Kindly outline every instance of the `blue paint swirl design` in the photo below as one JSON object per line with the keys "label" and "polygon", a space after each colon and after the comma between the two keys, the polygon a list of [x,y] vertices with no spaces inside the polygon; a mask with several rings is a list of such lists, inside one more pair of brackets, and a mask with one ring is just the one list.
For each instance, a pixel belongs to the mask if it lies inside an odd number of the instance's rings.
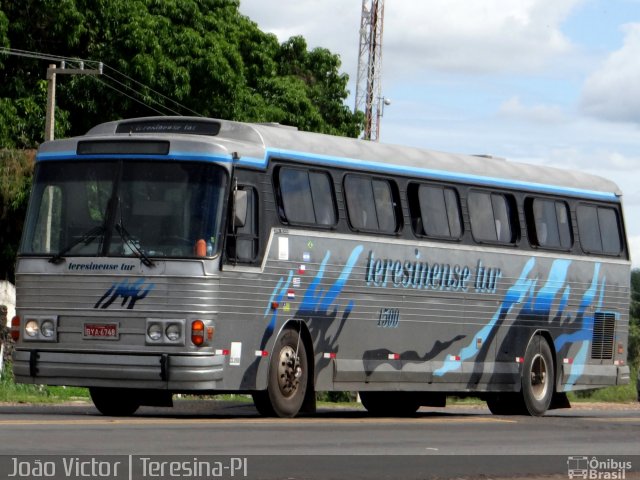
{"label": "blue paint swirl design", "polygon": [[[297,313],[305,315],[321,313],[328,314],[328,310],[332,307],[336,310],[335,301],[342,292],[351,275],[357,261],[364,248],[361,244],[354,248],[337,280],[326,291],[319,287],[325,275],[328,262],[332,254],[328,250],[320,265],[317,273],[305,292]],[[289,291],[295,271],[290,270],[286,281],[283,276],[278,281],[272,292],[264,312],[265,319],[270,317],[265,333],[265,338],[271,335],[276,327],[279,309],[272,309],[271,304],[276,303],[281,303]],[[345,314],[349,314],[356,304],[351,299],[345,308]]]}
{"label": "blue paint swirl design", "polygon": [[459,367],[461,361],[465,361],[477,354],[476,339],[479,338],[484,343],[500,318],[504,318],[516,303],[521,303],[525,297],[532,292],[536,280],[527,279],[529,274],[535,265],[535,259],[531,258],[525,265],[518,279],[513,286],[509,288],[501,305],[495,313],[489,323],[478,332],[470,343],[459,352],[460,361],[448,359],[447,357],[442,367],[435,371],[433,375],[441,376]]}

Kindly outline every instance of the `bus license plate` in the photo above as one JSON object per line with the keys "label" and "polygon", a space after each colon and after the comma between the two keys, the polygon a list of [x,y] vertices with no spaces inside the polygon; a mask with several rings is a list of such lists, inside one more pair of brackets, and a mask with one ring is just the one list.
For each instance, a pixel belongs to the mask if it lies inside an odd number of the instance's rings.
{"label": "bus license plate", "polygon": [[119,335],[117,323],[85,323],[83,331],[83,338],[88,339],[98,339],[111,340],[118,339]]}

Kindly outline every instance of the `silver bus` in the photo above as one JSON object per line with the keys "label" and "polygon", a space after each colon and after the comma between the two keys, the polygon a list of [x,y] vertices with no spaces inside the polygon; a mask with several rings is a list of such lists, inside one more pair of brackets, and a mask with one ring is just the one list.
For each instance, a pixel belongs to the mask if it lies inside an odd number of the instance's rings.
{"label": "silver bus", "polygon": [[32,192],[17,263],[17,315],[11,323],[16,344],[13,366],[17,382],[88,387],[95,406],[105,415],[131,415],[142,405],[171,405],[173,393],[250,393],[260,414],[287,417],[315,410],[316,391],[357,391],[366,409],[373,415],[411,415],[421,406],[444,406],[448,395],[481,397],[495,414],[543,415],[548,409],[568,406],[566,392],[629,383],[627,353],[630,264],[619,187],[607,180],[580,172],[515,163],[487,156],[457,155],[304,132],[282,126],[185,117],[149,117],[100,124],[81,137],[45,142],[38,151]]}

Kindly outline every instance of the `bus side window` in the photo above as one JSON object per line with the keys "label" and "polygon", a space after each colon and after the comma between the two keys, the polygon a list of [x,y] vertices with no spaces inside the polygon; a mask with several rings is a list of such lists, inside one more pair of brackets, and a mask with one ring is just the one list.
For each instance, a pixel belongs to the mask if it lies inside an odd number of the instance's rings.
{"label": "bus side window", "polygon": [[345,175],[344,186],[349,221],[352,227],[356,230],[371,231],[385,233],[395,233],[398,229],[398,221],[396,217],[396,204],[390,181],[358,175]]}
{"label": "bus side window", "polygon": [[454,188],[432,185],[414,184],[409,186],[409,203],[414,226],[414,230],[417,235],[448,239],[459,239],[462,233],[461,219],[458,196]]}
{"label": "bus side window", "polygon": [[291,224],[302,224],[326,226],[336,225],[337,219],[335,204],[335,197],[333,191],[331,178],[327,172],[317,171],[309,171],[305,169],[285,167],[281,167],[278,172],[277,198],[279,199],[280,215],[282,219]]}
{"label": "bus side window", "polygon": [[532,245],[545,248],[569,250],[573,244],[568,206],[565,201],[537,198],[530,198],[525,201],[525,214],[527,219],[528,235]]}
{"label": "bus side window", "polygon": [[[247,208],[244,226],[236,226],[234,231],[229,232],[227,244],[227,255],[230,260],[234,260],[240,262],[253,262],[256,258],[258,254],[259,239],[258,224],[258,196],[256,191],[253,187],[243,186],[238,186],[239,189],[247,192]],[[229,222],[229,228],[232,229],[232,222]]]}
{"label": "bus side window", "polygon": [[604,207],[593,205],[584,205],[578,205],[577,212],[578,229],[580,236],[580,243],[583,250],[587,253],[614,255],[620,254],[622,250],[621,235],[621,231],[617,213],[615,209],[608,207]]}
{"label": "bus side window", "polygon": [[515,243],[517,234],[516,227],[512,222],[514,215],[514,199],[509,195],[477,191],[470,191],[468,199],[468,205],[471,225],[471,229],[474,239],[481,242],[486,241],[507,244],[511,244]]}

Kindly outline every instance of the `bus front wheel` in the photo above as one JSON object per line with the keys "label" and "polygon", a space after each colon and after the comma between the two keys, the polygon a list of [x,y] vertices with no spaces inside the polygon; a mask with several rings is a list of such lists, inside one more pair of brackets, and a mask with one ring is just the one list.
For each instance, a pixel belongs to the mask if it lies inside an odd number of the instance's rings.
{"label": "bus front wheel", "polygon": [[269,366],[267,390],[253,393],[254,403],[259,413],[266,416],[276,416],[286,418],[295,417],[299,412],[304,402],[308,380],[308,361],[305,346],[298,332],[293,329],[286,329],[278,339],[274,347]]}
{"label": "bus front wheel", "polygon": [[96,408],[105,416],[129,416],[135,413],[141,404],[135,389],[110,388],[98,387],[91,387],[89,390],[91,398]]}

